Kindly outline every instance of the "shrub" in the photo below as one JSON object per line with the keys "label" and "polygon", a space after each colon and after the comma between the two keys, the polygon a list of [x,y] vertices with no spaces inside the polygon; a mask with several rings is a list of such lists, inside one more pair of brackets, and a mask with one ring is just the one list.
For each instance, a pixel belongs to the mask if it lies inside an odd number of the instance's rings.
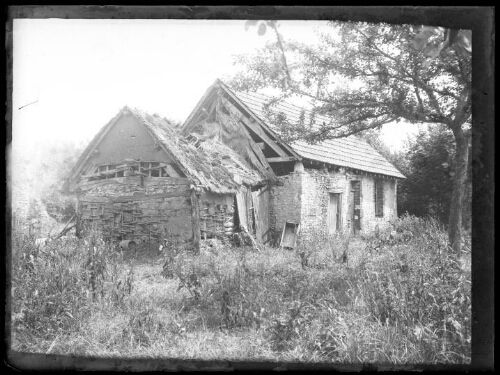
{"label": "shrub", "polygon": [[[79,324],[82,320],[97,334],[97,347],[113,348],[113,354],[143,354],[161,356],[157,351],[172,346],[186,348],[190,355],[212,344],[217,345],[222,353],[235,353],[224,349],[224,343],[235,343],[243,337],[254,337],[266,350],[265,359],[359,363],[373,362],[408,363],[467,363],[470,359],[470,265],[466,259],[470,254],[470,243],[466,242],[462,258],[457,258],[447,246],[447,237],[442,227],[432,220],[404,217],[389,230],[366,236],[367,241],[378,238],[384,245],[370,254],[363,239],[343,236],[301,238],[295,250],[265,247],[256,250],[248,246],[234,247],[215,241],[196,254],[172,243],[164,253],[168,263],[162,271],[160,263],[139,264],[135,270],[95,234],[81,240],[70,238],[52,242],[43,247],[35,246],[34,239],[24,236],[14,237],[13,272],[13,313],[17,349],[27,347],[41,338],[53,342],[55,338],[77,332],[79,338],[85,335]],[[406,231],[413,233],[407,240],[385,241],[383,236]],[[200,337],[211,338],[202,344],[197,341]],[[348,261],[342,261],[346,253]]]}
{"label": "shrub", "polygon": [[396,230],[408,230],[415,234],[410,243],[396,245],[386,248],[376,257],[367,262],[364,269],[349,274],[349,282],[351,286],[352,298],[364,301],[365,307],[371,318],[383,325],[398,327],[410,336],[414,336],[421,346],[439,348],[431,360],[435,362],[466,362],[470,355],[470,269],[462,267],[460,261],[450,248],[446,246],[447,236],[437,221],[430,219],[426,220],[409,217],[405,217],[395,223]]}
{"label": "shrub", "polygon": [[36,245],[34,239],[26,236],[22,233],[14,232],[12,238],[12,303],[11,308],[14,332],[28,331],[33,337],[44,339],[53,339],[56,335],[77,332],[83,319],[90,315],[92,307],[95,303],[110,303],[114,306],[123,301],[125,295],[130,295],[132,286],[132,273],[125,274],[117,267],[119,254],[106,244],[94,233],[85,239],[70,237],[52,241],[43,247]]}

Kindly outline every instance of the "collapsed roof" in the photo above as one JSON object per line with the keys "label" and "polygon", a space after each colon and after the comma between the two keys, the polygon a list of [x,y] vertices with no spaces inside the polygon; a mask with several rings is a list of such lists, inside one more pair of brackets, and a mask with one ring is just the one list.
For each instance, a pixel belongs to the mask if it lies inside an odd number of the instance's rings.
{"label": "collapsed roof", "polygon": [[[215,98],[223,96],[232,102],[241,111],[245,112],[243,119],[250,116],[250,121],[245,121],[246,127],[260,126],[263,134],[269,138],[269,143],[279,155],[281,160],[296,160],[307,159],[342,167],[399,178],[406,178],[398,170],[379,153],[365,141],[354,135],[348,137],[322,141],[316,144],[309,144],[303,141],[298,141],[288,144],[280,139],[279,130],[269,115],[269,104],[273,98],[263,94],[251,92],[235,92],[220,80],[216,81],[206,92],[182,126],[182,131],[185,135],[195,130],[199,119],[213,111]],[[271,105],[273,115],[279,114],[291,123],[298,123],[301,118],[310,116],[311,112],[307,110],[286,102],[282,101]],[[315,120],[319,123],[331,123],[333,119],[320,115],[315,115]],[[268,157],[267,161],[274,159]],[[256,133],[260,129],[254,129]]]}
{"label": "collapsed roof", "polygon": [[151,115],[138,109],[125,106],[113,119],[100,130],[89,144],[69,173],[65,185],[66,191],[71,190],[68,185],[78,179],[86,162],[104,137],[109,129],[115,125],[124,114],[130,113],[138,119],[147,129],[153,138],[164,151],[174,160],[186,177],[192,180],[194,184],[214,193],[224,194],[237,192],[242,183],[251,186],[263,183],[266,177],[249,166],[242,157],[228,147],[214,139],[207,140],[191,139],[186,138],[175,131],[169,121],[157,115]]}
{"label": "collapsed roof", "polygon": [[[303,141],[297,141],[291,144],[292,148],[303,157],[309,159],[336,165],[365,171],[377,174],[382,174],[402,178],[406,178],[398,170],[379,153],[365,141],[354,135],[352,136],[327,140],[314,144],[309,144]],[[255,115],[262,119],[267,119],[265,108],[272,98],[263,94],[251,92],[235,92],[235,94]],[[273,105],[273,112],[285,115],[288,121],[295,123],[299,122],[301,116],[308,117],[311,112],[285,102],[280,102]],[[317,123],[328,123],[332,120],[322,115],[316,114],[315,119]],[[273,124],[268,122],[271,128]]]}

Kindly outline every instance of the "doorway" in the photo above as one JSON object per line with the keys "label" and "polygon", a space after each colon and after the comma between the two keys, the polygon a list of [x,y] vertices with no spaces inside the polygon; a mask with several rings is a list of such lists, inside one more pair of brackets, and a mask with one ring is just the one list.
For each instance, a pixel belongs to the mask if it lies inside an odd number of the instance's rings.
{"label": "doorway", "polygon": [[357,234],[361,229],[361,181],[351,181],[351,189],[349,197],[349,217],[352,224],[351,227],[351,234]]}
{"label": "doorway", "polygon": [[327,231],[328,235],[332,235],[340,231],[341,225],[341,193],[329,193],[328,217],[327,218]]}

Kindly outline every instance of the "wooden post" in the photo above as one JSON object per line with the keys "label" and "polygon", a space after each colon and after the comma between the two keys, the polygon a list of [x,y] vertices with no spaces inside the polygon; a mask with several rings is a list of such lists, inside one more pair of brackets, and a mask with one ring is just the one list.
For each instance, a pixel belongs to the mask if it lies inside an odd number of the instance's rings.
{"label": "wooden post", "polygon": [[77,238],[80,238],[81,232],[81,202],[80,198],[78,198],[76,208],[76,221],[75,234]]}
{"label": "wooden post", "polygon": [[196,194],[195,188],[191,188],[191,195],[192,217],[193,237],[195,252],[199,253],[200,249],[201,233],[200,222],[199,207],[198,198]]}

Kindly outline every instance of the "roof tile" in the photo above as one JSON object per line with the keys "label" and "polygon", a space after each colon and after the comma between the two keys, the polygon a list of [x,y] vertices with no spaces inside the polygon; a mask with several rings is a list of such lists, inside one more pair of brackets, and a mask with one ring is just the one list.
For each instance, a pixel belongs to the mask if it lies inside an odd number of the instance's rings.
{"label": "roof tile", "polygon": [[[372,147],[368,143],[354,135],[344,138],[338,138],[324,141],[317,144],[309,144],[303,141],[297,141],[291,144],[292,148],[304,158],[359,170],[401,178],[406,177]],[[263,94],[252,92],[235,92],[235,94],[248,108],[253,114],[262,120],[275,131],[279,132],[274,125],[270,123],[265,111],[264,107],[272,98]],[[292,104],[283,101],[272,105],[273,112],[283,113],[288,120],[295,123],[299,121],[301,114],[304,113],[307,119],[311,112],[306,108],[301,108]],[[316,122],[332,123],[332,119],[322,115],[317,114],[315,117]]]}

